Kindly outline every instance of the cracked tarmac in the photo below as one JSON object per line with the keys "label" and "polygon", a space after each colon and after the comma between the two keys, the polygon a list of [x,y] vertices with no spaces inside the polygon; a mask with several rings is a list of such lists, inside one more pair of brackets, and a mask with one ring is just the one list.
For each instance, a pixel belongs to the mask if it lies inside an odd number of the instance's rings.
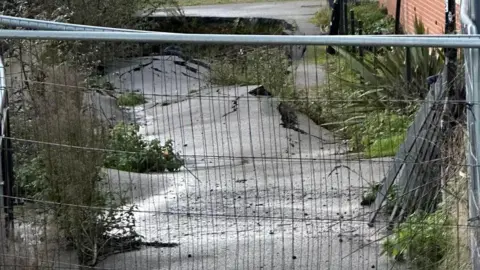
{"label": "cracked tarmac", "polygon": [[[148,241],[178,243],[178,247],[166,248],[145,247],[141,250],[114,255],[99,263],[98,267],[120,269],[276,269],[290,268],[309,269],[386,269],[392,266],[380,253],[377,240],[383,237],[381,221],[376,229],[367,226],[368,207],[360,207],[361,195],[370,183],[380,180],[391,161],[390,159],[354,161],[345,158],[346,145],[333,143],[335,139],[330,132],[316,125],[304,115],[298,114],[299,127],[311,134],[304,134],[280,127],[281,119],[277,109],[278,101],[258,86],[212,86],[200,78],[209,71],[204,69],[189,76],[181,76],[182,72],[189,72],[177,56],[155,56],[131,60],[131,67],[125,65],[122,70],[152,62],[124,78],[111,81],[119,89],[141,89],[148,99],[148,103],[133,109],[133,120],[141,124],[141,132],[149,139],[174,139],[174,148],[185,158],[188,171],[184,169],[177,173],[155,174],[139,174],[109,170],[112,186],[129,194],[138,208],[136,230]],[[168,105],[156,106],[168,100]],[[154,68],[161,68],[162,72],[156,72]],[[112,70],[112,74],[123,72]]]}

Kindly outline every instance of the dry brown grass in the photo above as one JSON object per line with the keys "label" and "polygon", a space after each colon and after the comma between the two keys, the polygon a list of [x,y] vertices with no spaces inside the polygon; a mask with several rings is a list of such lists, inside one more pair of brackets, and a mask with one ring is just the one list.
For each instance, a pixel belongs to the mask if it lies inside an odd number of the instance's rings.
{"label": "dry brown grass", "polygon": [[[105,152],[99,149],[105,149],[108,131],[106,126],[99,119],[84,101],[85,88],[83,84],[85,76],[78,70],[65,64],[46,68],[39,65],[31,67],[31,74],[25,96],[28,101],[28,114],[31,119],[31,124],[27,129],[28,139],[34,141],[35,155],[41,156],[45,169],[45,174],[41,198],[48,202],[41,205],[43,211],[42,216],[49,221],[45,223],[46,228],[54,227],[59,229],[52,235],[57,235],[57,241],[68,239],[69,243],[74,247],[82,264],[91,265],[95,263],[99,246],[103,245],[101,236],[105,229],[98,217],[102,211],[98,208],[107,206],[107,196],[101,186],[103,184],[101,170],[103,164]],[[34,250],[37,245],[29,243],[25,244],[33,249],[33,258],[37,256],[51,258],[47,261],[53,261],[50,251]],[[14,260],[32,257],[32,256],[18,256]],[[36,261],[45,261],[36,259],[27,263],[37,265]],[[45,231],[43,240],[48,238],[45,234],[53,233]],[[15,261],[16,265],[25,263]]]}
{"label": "dry brown grass", "polygon": [[[85,110],[84,97],[84,89],[80,82],[84,81],[78,71],[63,64],[55,70],[48,70],[45,74],[45,83],[39,83],[32,86],[32,98],[36,116],[38,141],[45,142],[41,150],[44,155],[49,189],[46,196],[50,200],[59,203],[63,206],[55,206],[52,211],[57,217],[56,222],[60,229],[71,242],[76,249],[82,263],[89,265],[96,263],[97,249],[103,244],[98,242],[103,230],[98,223],[98,216],[102,211],[89,207],[104,207],[107,199],[101,188],[101,169],[104,159],[105,152],[97,149],[105,149],[107,133],[107,129],[90,110]],[[90,112],[89,116],[86,112]]]}
{"label": "dry brown grass", "polygon": [[444,149],[445,156],[449,158],[447,161],[446,175],[444,175],[443,204],[444,209],[452,220],[453,226],[449,228],[452,240],[440,269],[457,269],[461,270],[471,269],[470,249],[469,245],[470,233],[467,226],[469,213],[468,210],[468,175],[466,165],[466,155],[465,151],[466,131],[464,126],[460,125],[453,131],[453,137]]}

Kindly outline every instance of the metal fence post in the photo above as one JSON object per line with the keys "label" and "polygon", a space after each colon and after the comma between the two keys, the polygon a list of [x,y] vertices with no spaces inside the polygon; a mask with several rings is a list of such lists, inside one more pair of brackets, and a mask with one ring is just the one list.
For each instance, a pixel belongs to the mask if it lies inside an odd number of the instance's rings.
{"label": "metal fence post", "polygon": [[[5,131],[8,125],[7,119],[5,118],[7,109],[6,106],[6,93],[5,72],[3,62],[3,60],[0,55],[0,115],[1,119],[0,126],[0,144],[1,150],[0,161],[1,165],[0,170],[1,178],[0,176],[1,189],[0,194],[2,195],[1,202],[2,220],[2,224],[5,225],[2,229],[2,235],[8,236],[11,231],[13,227],[13,208],[11,196],[13,182],[11,182],[13,178],[8,175],[12,173],[7,173],[8,170],[13,171],[7,166],[7,162],[4,148],[6,147],[5,143]],[[9,161],[10,165],[13,164]]]}
{"label": "metal fence post", "polygon": [[[480,213],[479,209],[480,205],[480,198],[479,189],[480,181],[479,166],[476,166],[476,170],[477,172],[474,184],[475,189],[471,191],[474,192],[475,204],[475,216],[476,220],[474,224],[474,238],[476,245],[474,251],[473,249],[474,256],[472,257],[474,270],[480,270],[480,249],[479,245],[480,235],[480,221],[479,219]],[[473,16],[477,32],[475,33],[478,34],[478,29],[480,29],[480,2],[473,0],[470,2],[473,7]],[[476,91],[477,98],[480,94],[478,92],[480,84],[480,75],[478,71],[480,58],[480,53],[479,49],[475,49],[476,54],[476,58],[472,64],[476,64],[476,75],[475,79],[477,87],[475,93]],[[476,124],[476,135],[475,139],[480,138],[480,124]],[[476,102],[480,102],[480,99],[479,99],[475,99]],[[476,105],[480,106],[478,103]],[[480,108],[478,111],[480,112]],[[477,140],[477,144],[479,141]],[[478,158],[478,154],[476,157]]]}
{"label": "metal fence post", "polygon": [[6,203],[5,207],[7,211],[6,220],[6,236],[8,237],[13,234],[14,226],[14,215],[13,211],[14,203],[15,199],[13,198],[15,194],[14,195],[13,188],[14,184],[13,169],[13,162],[12,145],[10,137],[10,122],[8,108],[8,97],[6,90],[4,92],[4,98],[2,118],[2,134],[3,132],[1,155],[1,161],[2,179],[4,183],[4,194],[7,196],[5,201]]}
{"label": "metal fence post", "polygon": [[[472,268],[475,270],[480,270],[480,247],[479,249],[480,236],[479,232],[480,222],[479,216],[480,212],[479,188],[480,184],[480,168],[478,158],[480,151],[480,126],[478,118],[480,114],[480,75],[478,71],[480,58],[479,48],[464,50],[465,64],[465,77],[466,99],[468,105],[467,116],[467,126],[469,138],[467,145],[467,154],[468,168],[470,177],[468,199],[469,197],[469,219],[471,256]],[[480,24],[480,5],[475,3],[475,1],[468,1],[466,0],[461,3],[461,14],[462,30],[463,34],[473,35],[477,35]]]}

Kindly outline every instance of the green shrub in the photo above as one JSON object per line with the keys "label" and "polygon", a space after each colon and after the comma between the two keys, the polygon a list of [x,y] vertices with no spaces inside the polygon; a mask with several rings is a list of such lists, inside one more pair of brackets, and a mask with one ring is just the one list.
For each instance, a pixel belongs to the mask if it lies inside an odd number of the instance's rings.
{"label": "green shrub", "polygon": [[148,142],[138,133],[139,129],[139,125],[131,125],[119,123],[112,129],[108,147],[111,151],[106,155],[105,164],[106,167],[127,171],[143,173],[146,172],[163,172],[167,170],[171,172],[177,171],[184,165],[184,161],[177,156],[179,155],[173,152],[173,144],[171,140],[167,140],[163,146],[157,139]]}
{"label": "green shrub", "polygon": [[118,106],[122,106],[131,107],[143,104],[146,102],[144,96],[138,93],[133,92],[129,92],[121,95],[117,98],[117,104]]}
{"label": "green shrub", "polygon": [[450,221],[446,213],[442,211],[438,211],[430,214],[422,213],[415,213],[408,217],[406,221],[393,230],[393,234],[386,239],[382,244],[382,253],[399,261],[407,260],[420,269],[436,269],[444,258],[450,244],[451,237],[448,228]]}
{"label": "green shrub", "polygon": [[[382,52],[377,54],[367,53],[366,57],[361,58],[353,53],[341,48],[336,48],[340,55],[348,65],[350,69],[358,75],[361,80],[346,80],[342,78],[336,78],[357,91],[357,96],[366,101],[363,105],[372,107],[396,109],[405,112],[405,108],[411,111],[415,109],[411,105],[419,100],[423,100],[429,91],[426,78],[430,76],[439,74],[442,70],[444,66],[444,55],[442,49],[438,48],[428,48],[414,47],[409,49],[411,60],[411,65],[410,67],[412,76],[409,82],[406,77],[406,52],[405,48],[397,47],[392,48],[384,48]],[[422,22],[415,20],[415,33],[420,34],[425,33],[425,28]]]}
{"label": "green shrub", "polygon": [[38,155],[31,159],[31,160],[16,164],[15,172],[16,188],[19,193],[23,196],[29,198],[40,199],[44,199],[48,191],[49,186],[48,184],[46,167],[44,163],[44,158]]}
{"label": "green shrub", "polygon": [[353,10],[355,14],[356,20],[359,20],[363,22],[363,33],[367,34],[382,33],[393,33],[395,24],[394,18],[388,15],[388,12],[386,8],[380,6],[377,1],[364,1],[357,5],[353,5],[349,6],[349,9]]}

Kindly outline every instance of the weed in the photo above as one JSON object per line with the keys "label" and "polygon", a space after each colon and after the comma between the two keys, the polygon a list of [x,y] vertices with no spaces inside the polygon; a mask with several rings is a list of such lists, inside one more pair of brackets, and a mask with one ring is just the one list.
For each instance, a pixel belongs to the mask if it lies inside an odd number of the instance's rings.
{"label": "weed", "polygon": [[315,13],[314,17],[312,17],[310,21],[316,25],[321,28],[322,31],[326,32],[328,29],[330,25],[332,13],[332,10],[328,7],[324,7]]}
{"label": "weed", "polygon": [[263,85],[269,92],[278,97],[288,99],[293,96],[293,92],[292,79],[288,71],[289,63],[286,51],[282,48],[253,48],[249,50],[241,50],[228,56],[223,59],[214,62],[210,76],[210,80],[213,84],[226,85]]}
{"label": "weed", "polygon": [[129,92],[127,93],[121,94],[117,99],[117,105],[119,106],[132,107],[143,104],[147,101],[146,100],[143,95],[133,92]]}
{"label": "weed", "polygon": [[406,132],[413,120],[411,116],[400,115],[396,113],[388,111],[369,114],[362,118],[356,118],[361,120],[361,122],[348,126],[344,129],[346,135],[351,138],[349,146],[352,151],[366,151],[366,156],[371,157],[378,157],[395,155],[395,153],[405,137]]}
{"label": "weed", "polygon": [[[381,183],[374,183],[376,184],[371,184],[367,192],[364,193],[362,197],[362,202],[361,200],[360,205],[364,206],[368,206],[372,204],[375,200],[378,192],[380,191],[381,187]],[[398,189],[397,185],[393,184],[389,189],[387,193],[385,208],[387,214],[391,214],[394,208],[397,201],[397,193]]]}
{"label": "weed", "polygon": [[387,157],[391,156],[395,156],[396,152],[397,152],[400,145],[404,142],[405,138],[405,133],[401,133],[403,134],[394,135],[386,138],[382,138],[374,141],[367,149],[365,155],[366,158]]}
{"label": "weed", "polygon": [[444,229],[450,224],[450,220],[444,211],[439,210],[433,213],[415,213],[408,217],[406,221],[393,230],[392,235],[387,238],[382,244],[382,254],[386,254],[390,257],[400,261],[407,260],[411,262],[420,269],[437,269],[443,260],[449,247],[451,238],[449,230]]}
{"label": "weed", "polygon": [[177,154],[173,152],[173,144],[171,140],[167,140],[163,146],[157,139],[147,142],[139,132],[139,125],[131,125],[123,123],[119,123],[112,129],[108,149],[112,149],[106,156],[104,163],[106,167],[127,171],[143,173],[144,172],[163,172],[167,170],[171,172],[177,171],[184,165],[184,161]]}

